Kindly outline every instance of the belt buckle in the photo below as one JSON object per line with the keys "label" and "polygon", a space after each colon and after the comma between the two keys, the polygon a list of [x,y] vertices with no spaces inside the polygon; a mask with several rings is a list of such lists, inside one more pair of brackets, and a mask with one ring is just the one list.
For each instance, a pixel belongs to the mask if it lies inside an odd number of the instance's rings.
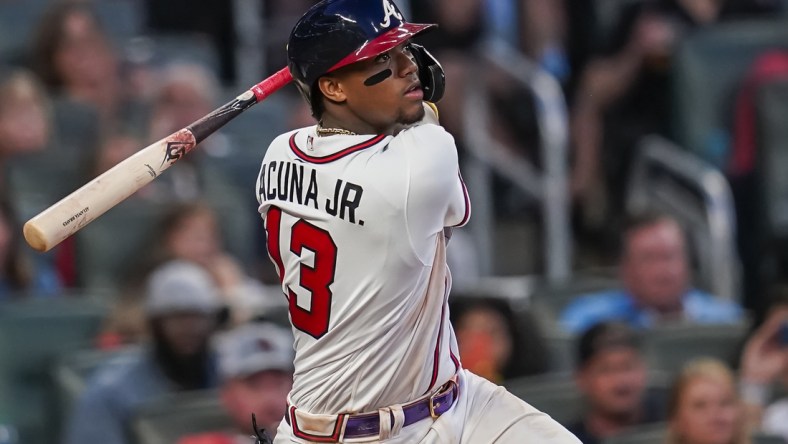
{"label": "belt buckle", "polygon": [[431,419],[436,419],[440,416],[436,414],[435,409],[435,408],[440,406],[439,402],[436,407],[435,402],[435,397],[439,395],[439,391],[429,397],[428,402],[429,411]]}

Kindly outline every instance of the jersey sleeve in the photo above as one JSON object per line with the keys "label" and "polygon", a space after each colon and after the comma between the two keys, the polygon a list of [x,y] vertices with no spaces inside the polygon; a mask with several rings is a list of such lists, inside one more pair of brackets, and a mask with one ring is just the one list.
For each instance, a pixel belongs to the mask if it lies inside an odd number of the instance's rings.
{"label": "jersey sleeve", "polygon": [[411,240],[414,245],[421,245],[445,227],[460,226],[466,223],[470,213],[470,202],[459,171],[457,152],[453,137],[441,127],[433,124],[424,124],[405,131],[398,136],[401,147],[406,153],[407,167],[406,219]]}

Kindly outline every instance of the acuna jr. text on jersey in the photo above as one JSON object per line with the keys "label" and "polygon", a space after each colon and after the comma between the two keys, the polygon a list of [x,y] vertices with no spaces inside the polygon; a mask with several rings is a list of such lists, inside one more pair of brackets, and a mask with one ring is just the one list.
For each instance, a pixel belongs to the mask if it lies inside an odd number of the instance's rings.
{"label": "acuna jr. text on jersey", "polygon": [[258,191],[262,200],[276,200],[289,202],[312,207],[318,210],[322,209],[332,216],[338,217],[351,223],[356,223],[363,226],[365,222],[356,218],[355,211],[360,205],[363,192],[363,188],[359,185],[339,179],[336,180],[330,195],[326,195],[318,188],[317,171],[305,165],[284,161],[263,163],[260,173],[259,181],[260,187]]}

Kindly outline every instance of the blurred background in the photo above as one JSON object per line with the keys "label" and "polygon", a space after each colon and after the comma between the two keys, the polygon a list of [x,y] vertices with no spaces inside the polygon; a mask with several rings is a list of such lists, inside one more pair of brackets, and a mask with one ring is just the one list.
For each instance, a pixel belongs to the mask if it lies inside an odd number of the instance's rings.
{"label": "blurred background", "polygon": [[[469,226],[455,232],[448,254],[454,277],[452,312],[465,367],[500,384],[571,428],[586,443],[781,443],[788,439],[788,116],[788,0],[398,0],[409,21],[439,23],[439,29],[418,39],[444,64],[448,91],[439,105],[443,125],[454,135],[474,211]],[[292,85],[239,116],[157,180],[48,253],[34,253],[20,236],[23,222],[141,148],[193,122],[285,65],[285,46],[293,24],[314,0],[0,0],[0,443],[221,443],[252,428],[235,420],[235,410],[269,412],[275,425],[284,413],[284,391],[264,390],[289,384],[289,365],[263,365],[256,376],[223,371],[245,328],[262,325],[288,329],[287,310],[266,247],[253,187],[266,146],[281,132],[315,123]],[[200,271],[213,290],[205,296],[187,284]],[[269,400],[273,407],[243,404],[248,397]],[[172,270],[184,262],[200,270]]]}

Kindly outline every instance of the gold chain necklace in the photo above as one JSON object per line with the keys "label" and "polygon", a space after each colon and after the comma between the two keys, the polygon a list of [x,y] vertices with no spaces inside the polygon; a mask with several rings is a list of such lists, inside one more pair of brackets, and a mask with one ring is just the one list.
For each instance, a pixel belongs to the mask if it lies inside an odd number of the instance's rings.
{"label": "gold chain necklace", "polygon": [[345,129],[337,128],[326,128],[322,127],[322,122],[317,125],[316,131],[319,136],[342,135],[359,135],[356,133]]}

